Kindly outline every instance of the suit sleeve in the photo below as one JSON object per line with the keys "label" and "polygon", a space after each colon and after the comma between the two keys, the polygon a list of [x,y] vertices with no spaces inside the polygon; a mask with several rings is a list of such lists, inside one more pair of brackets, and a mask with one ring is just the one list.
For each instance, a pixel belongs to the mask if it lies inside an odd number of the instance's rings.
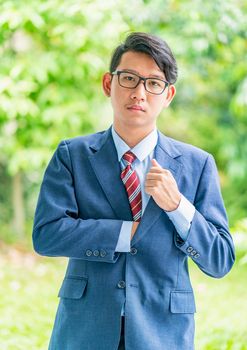
{"label": "suit sleeve", "polygon": [[223,277],[226,273],[230,271],[235,259],[234,246],[229,230],[227,216],[220,189],[218,174],[215,162],[213,157],[209,155],[204,165],[197,190],[194,204],[196,209],[187,238],[184,242],[177,232],[175,236],[175,243],[177,247],[194,260],[201,270],[210,276],[218,278]]}
{"label": "suit sleeve", "polygon": [[53,257],[59,256],[82,259],[92,261],[114,263],[117,261],[119,254],[115,250],[123,221],[110,219],[83,219],[78,217],[78,208],[74,190],[69,151],[66,143],[62,141],[53,156],[45,172],[41,187],[34,219],[33,236],[33,243],[35,251],[40,254]]}

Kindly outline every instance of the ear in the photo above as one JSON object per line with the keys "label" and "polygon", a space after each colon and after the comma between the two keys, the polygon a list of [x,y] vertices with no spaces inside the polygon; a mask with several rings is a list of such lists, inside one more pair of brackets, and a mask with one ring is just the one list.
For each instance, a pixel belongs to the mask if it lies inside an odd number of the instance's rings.
{"label": "ear", "polygon": [[169,85],[165,100],[164,104],[164,108],[167,108],[170,104],[174,97],[176,93],[176,89],[174,85],[170,84],[172,85]]}
{"label": "ear", "polygon": [[102,80],[102,85],[104,93],[107,97],[110,97],[111,93],[111,85],[112,75],[108,72],[104,74]]}

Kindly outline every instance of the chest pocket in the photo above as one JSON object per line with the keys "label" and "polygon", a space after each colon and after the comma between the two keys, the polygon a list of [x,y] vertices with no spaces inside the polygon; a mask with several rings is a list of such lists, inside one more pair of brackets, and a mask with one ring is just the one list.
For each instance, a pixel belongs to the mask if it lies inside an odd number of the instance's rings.
{"label": "chest pocket", "polygon": [[63,281],[62,285],[59,291],[58,297],[62,298],[77,299],[81,299],[85,291],[87,285],[88,279],[87,277],[73,276],[66,276]]}

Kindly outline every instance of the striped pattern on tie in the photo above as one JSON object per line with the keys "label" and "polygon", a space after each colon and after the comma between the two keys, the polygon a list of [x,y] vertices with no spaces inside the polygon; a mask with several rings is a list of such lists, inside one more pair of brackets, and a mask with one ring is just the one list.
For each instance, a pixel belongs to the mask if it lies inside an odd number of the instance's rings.
{"label": "striped pattern on tie", "polygon": [[121,174],[121,178],[125,187],[128,197],[132,213],[133,219],[135,221],[140,221],[141,219],[142,209],[142,205],[141,188],[139,179],[137,174],[135,170],[131,166],[136,157],[131,151],[129,151],[124,154],[122,158],[125,160],[126,167],[122,170]]}

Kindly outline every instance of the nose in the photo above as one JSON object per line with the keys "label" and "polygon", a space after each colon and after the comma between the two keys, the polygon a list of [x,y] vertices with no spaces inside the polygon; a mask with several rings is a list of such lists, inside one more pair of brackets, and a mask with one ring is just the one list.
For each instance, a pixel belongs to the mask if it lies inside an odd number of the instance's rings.
{"label": "nose", "polygon": [[144,81],[141,80],[135,89],[133,89],[130,97],[132,98],[130,99],[141,101],[145,101],[146,99],[146,91],[144,85]]}

